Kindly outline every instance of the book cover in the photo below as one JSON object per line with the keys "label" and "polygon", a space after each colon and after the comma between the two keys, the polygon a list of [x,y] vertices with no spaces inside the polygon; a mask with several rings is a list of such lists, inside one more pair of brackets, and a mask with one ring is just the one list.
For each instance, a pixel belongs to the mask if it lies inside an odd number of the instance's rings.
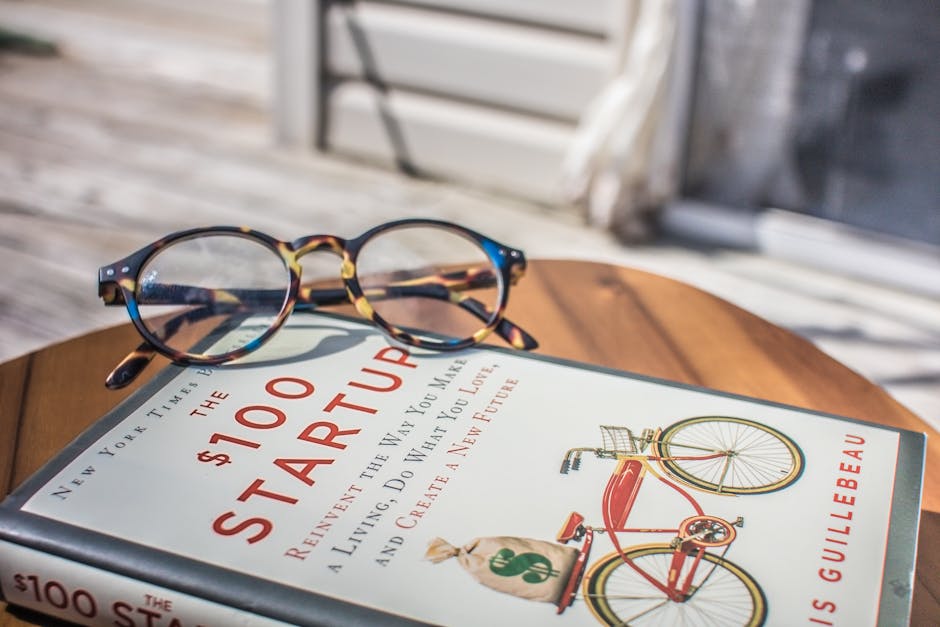
{"label": "book cover", "polygon": [[0,506],[0,588],[7,601],[89,625],[331,624],[424,623],[456,625],[739,624],[866,624],[906,622],[912,585],[924,447],[923,435],[594,367],[490,347],[448,354],[404,350],[365,324],[330,315],[293,319],[269,347],[238,363],[220,367],[171,367],[95,425],[16,491]]}

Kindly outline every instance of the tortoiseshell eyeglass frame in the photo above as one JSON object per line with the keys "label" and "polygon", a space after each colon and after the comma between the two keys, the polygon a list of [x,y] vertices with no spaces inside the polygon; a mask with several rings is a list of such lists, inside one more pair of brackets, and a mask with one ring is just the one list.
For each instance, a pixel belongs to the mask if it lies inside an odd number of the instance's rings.
{"label": "tortoiseshell eyeglass frame", "polygon": [[[107,377],[105,385],[115,390],[133,382],[157,352],[182,365],[206,364],[216,365],[237,359],[257,349],[271,338],[295,310],[312,310],[319,306],[351,303],[362,317],[370,320],[391,337],[403,344],[435,350],[457,350],[477,344],[494,332],[516,349],[530,350],[539,346],[534,338],[504,317],[510,287],[524,275],[526,264],[524,253],[464,227],[440,220],[414,218],[389,222],[375,227],[352,240],[330,235],[309,235],[287,243],[246,227],[222,226],[191,229],[172,233],[122,259],[99,268],[99,295],[107,306],[125,305],[129,315],[144,342],[124,358]],[[140,272],[155,255],[168,246],[187,240],[216,235],[240,236],[266,246],[283,260],[289,284],[286,297],[270,328],[243,347],[218,355],[205,355],[177,350],[169,346],[144,323],[139,309],[138,286]],[[462,236],[479,246],[491,263],[490,268],[478,267],[414,278],[363,291],[356,272],[357,257],[365,244],[376,236],[392,230],[413,227],[424,227],[444,229]],[[368,300],[375,302],[390,297],[423,297],[452,302],[480,320],[483,326],[469,338],[434,341],[420,337],[389,323],[378,314]],[[164,339],[173,335],[184,324],[212,315],[216,307],[238,308],[247,295],[257,299],[260,290],[224,290],[170,285],[153,287],[148,287],[148,304],[204,304],[203,309],[191,309],[166,322],[161,329]],[[300,258],[314,251],[328,251],[342,258],[340,273],[345,289],[318,289],[302,286]],[[492,308],[463,292],[495,285],[499,288],[496,306]],[[182,287],[186,287],[188,301],[184,302],[175,297]],[[279,299],[284,293],[276,290]],[[193,289],[198,292],[194,302]]]}

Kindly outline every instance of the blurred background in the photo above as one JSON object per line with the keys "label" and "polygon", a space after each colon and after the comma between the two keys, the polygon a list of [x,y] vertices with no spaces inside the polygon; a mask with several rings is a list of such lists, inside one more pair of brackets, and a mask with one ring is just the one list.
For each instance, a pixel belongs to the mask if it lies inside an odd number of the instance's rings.
{"label": "blurred background", "polygon": [[175,229],[213,224],[245,224],[287,240],[312,232],[352,236],[381,221],[408,216],[433,216],[457,221],[525,250],[530,258],[579,258],[637,267],[697,285],[807,338],[940,428],[940,4],[918,0],[789,0],[774,3],[749,0],[201,0],[0,0],[0,361],[127,318],[125,313],[102,307],[96,293],[97,268]]}

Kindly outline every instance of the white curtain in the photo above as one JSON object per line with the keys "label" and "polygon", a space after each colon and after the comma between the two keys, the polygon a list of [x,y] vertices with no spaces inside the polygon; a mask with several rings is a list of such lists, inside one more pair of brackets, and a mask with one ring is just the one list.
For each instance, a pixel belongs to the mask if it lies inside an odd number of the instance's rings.
{"label": "white curtain", "polygon": [[664,123],[675,124],[675,102],[670,102],[670,83],[675,68],[679,3],[688,0],[622,0],[626,3],[621,14],[622,42],[614,76],[585,111],[563,166],[562,177],[566,199],[582,206],[590,224],[617,230],[626,237],[644,235],[630,230],[642,229],[643,214],[653,210],[673,194],[678,174],[680,154],[674,149],[680,138],[667,136],[676,131],[664,128]]}

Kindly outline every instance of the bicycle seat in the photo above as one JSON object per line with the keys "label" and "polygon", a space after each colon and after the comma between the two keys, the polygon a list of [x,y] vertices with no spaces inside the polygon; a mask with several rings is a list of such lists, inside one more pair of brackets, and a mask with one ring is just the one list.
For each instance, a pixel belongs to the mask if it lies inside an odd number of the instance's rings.
{"label": "bicycle seat", "polygon": [[580,540],[584,535],[585,531],[583,525],[585,518],[577,512],[571,512],[557,535],[556,540],[561,543],[567,543],[572,540]]}

